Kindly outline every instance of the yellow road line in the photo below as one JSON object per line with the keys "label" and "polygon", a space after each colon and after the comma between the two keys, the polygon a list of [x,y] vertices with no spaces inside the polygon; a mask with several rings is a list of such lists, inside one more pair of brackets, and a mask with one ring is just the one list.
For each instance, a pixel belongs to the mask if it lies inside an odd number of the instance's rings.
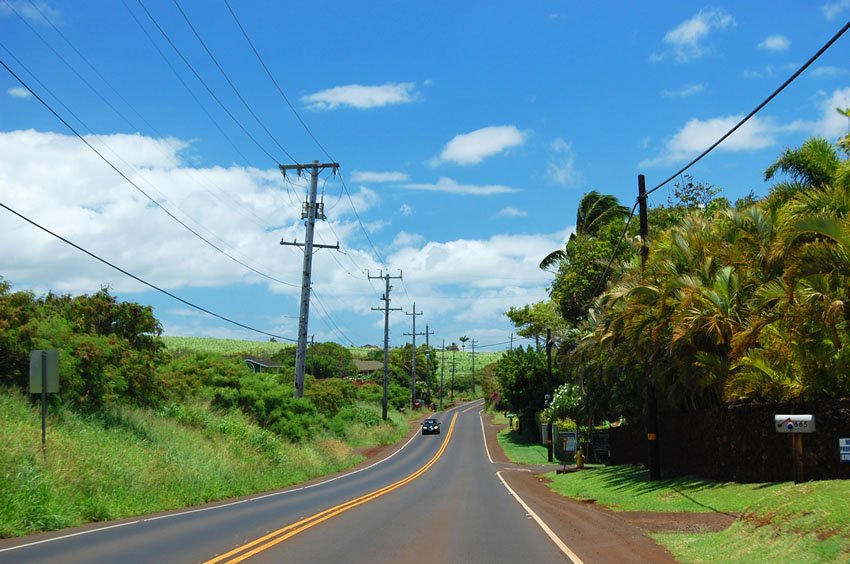
{"label": "yellow road line", "polygon": [[418,470],[406,477],[394,483],[359,497],[330,508],[281,528],[208,561],[204,564],[214,564],[227,560],[228,564],[241,562],[284,541],[293,536],[353,508],[373,500],[387,493],[404,486],[422,475],[435,464],[445,451],[452,436],[458,414],[456,412],[453,417],[446,437],[441,446],[432,458]]}

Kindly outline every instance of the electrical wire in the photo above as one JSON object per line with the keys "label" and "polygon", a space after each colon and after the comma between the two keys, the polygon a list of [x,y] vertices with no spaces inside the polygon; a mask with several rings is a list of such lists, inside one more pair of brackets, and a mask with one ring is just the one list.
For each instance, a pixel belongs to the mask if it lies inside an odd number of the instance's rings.
{"label": "electrical wire", "polygon": [[[766,98],[735,125],[710,146],[684,166],[662,182],[645,192],[645,198],[685,172],[711,152],[761,110],[798,77],[839,39],[850,27],[850,20],[798,69]],[[625,237],[631,220],[640,201],[634,204],[628,217],[623,232],[597,285],[593,295],[597,295],[609,273],[618,251]]]}
{"label": "electrical wire", "polygon": [[850,28],[850,21],[849,21],[805,63],[765,99],[718,140],[683,167],[668,178],[650,190],[646,191],[647,196],[659,189],[683,173],[711,152],[770,102],[789,85],[797,78],[827,50]]}
{"label": "electrical wire", "polygon": [[[37,3],[32,0],[28,0],[30,5],[38,12],[40,16],[65,42],[77,55],[114,94],[152,131],[160,137],[164,137],[160,132],[137,111],[135,107],[126,100],[121,94],[98,70],[88,59],[68,38],[53,22]],[[63,58],[51,47],[60,59]],[[4,0],[8,6],[8,0]],[[129,121],[125,117],[125,121]]]}
{"label": "electrical wire", "polygon": [[315,291],[315,289],[311,289],[311,293],[316,302],[324,313],[323,319],[328,323],[332,324],[334,329],[338,336],[342,337],[342,340],[347,341],[352,346],[356,346],[352,340],[345,335],[330,315],[318,295]]}
{"label": "electrical wire", "polygon": [[121,0],[128,12],[160,56],[184,88],[190,95],[197,105],[240,157],[247,166],[251,165],[247,157],[241,152],[232,139],[224,130],[218,122],[209,112],[168,59],[147,30],[129,6],[125,0]]}
{"label": "electrical wire", "polygon": [[207,54],[213,62],[239,99],[251,115],[282,152],[295,164],[300,164],[280,143],[277,139],[259,118],[251,107],[247,102],[206,44],[198,32],[177,0],[172,1],[193,33]]}
{"label": "electrical wire", "polygon": [[148,194],[82,136],[79,132],[40,96],[0,58],[0,64],[49,111],[59,120],[80,140],[112,169],[146,198],[184,228],[218,252],[251,271],[265,278],[290,287],[298,287],[297,285],[281,280],[260,271],[241,261],[199,233],[177,217],[170,211]]}
{"label": "electrical wire", "polygon": [[[223,0],[236,23],[261,65],[281,96],[304,129],[313,140],[322,153],[332,162],[338,162],[323,145],[322,145],[286,95],[281,87],[271,72],[243,26],[230,5],[228,0]],[[376,248],[355,206],[342,174],[338,172],[343,190],[347,197],[352,210],[375,256],[383,267],[388,270],[389,269],[386,262]]]}
{"label": "electrical wire", "polygon": [[259,62],[283,99],[294,114],[305,130],[324,154],[329,157],[332,162],[336,162],[329,154],[315,136],[292,104],[265,63],[259,52],[254,45],[246,31],[227,0],[223,0],[230,13]]}
{"label": "electrical wire", "polygon": [[136,0],[157,29],[181,59],[205,88],[210,95],[218,104],[222,109],[253,143],[271,160],[278,166],[279,162],[247,129],[233,114],[224,104],[181,52],[151,13],[150,13],[141,0]]}
{"label": "electrical wire", "polygon": [[0,206],[28,223],[59,240],[80,251],[107,266],[139,282],[192,308],[226,322],[247,330],[268,336],[295,342],[296,340],[255,328],[239,322],[195,304],[153,284],[97,255],[90,251],[43,226],[0,201]]}

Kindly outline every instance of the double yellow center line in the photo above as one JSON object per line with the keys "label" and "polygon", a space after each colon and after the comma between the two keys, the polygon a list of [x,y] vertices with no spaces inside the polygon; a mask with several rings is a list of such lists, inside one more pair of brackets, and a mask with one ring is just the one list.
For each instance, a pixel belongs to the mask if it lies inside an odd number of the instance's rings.
{"label": "double yellow center line", "polygon": [[241,562],[280,543],[310,528],[358,506],[373,500],[381,496],[404,486],[421,476],[437,462],[446,449],[452,436],[458,414],[456,412],[453,417],[444,441],[433,457],[423,466],[408,476],[394,483],[359,497],[320,512],[279,529],[230,551],[205,562],[205,564],[213,564],[225,561],[229,563],[236,563]]}

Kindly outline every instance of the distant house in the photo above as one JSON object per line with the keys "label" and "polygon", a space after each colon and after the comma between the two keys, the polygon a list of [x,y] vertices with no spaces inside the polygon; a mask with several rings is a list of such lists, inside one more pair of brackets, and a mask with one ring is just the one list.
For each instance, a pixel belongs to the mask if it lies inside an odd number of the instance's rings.
{"label": "distant house", "polygon": [[363,376],[367,376],[383,370],[383,366],[384,366],[382,361],[360,360],[355,359],[354,362],[357,368],[359,375]]}
{"label": "distant house", "polygon": [[282,365],[270,359],[263,358],[247,355],[243,355],[243,359],[248,365],[254,373],[271,372],[278,373],[282,367]]}

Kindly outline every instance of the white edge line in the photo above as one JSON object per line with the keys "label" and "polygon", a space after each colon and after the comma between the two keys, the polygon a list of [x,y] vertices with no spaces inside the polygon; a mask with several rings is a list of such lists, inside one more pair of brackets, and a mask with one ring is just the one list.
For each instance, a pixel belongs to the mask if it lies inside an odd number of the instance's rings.
{"label": "white edge line", "polygon": [[121,527],[140,523],[141,519],[128,522],[112,525],[95,529],[88,530],[53,538],[46,539],[3,549],[0,549],[0,553],[38,545],[50,542],[57,540],[69,538]]}
{"label": "white edge line", "polygon": [[501,475],[502,471],[498,471],[496,475],[508,491],[543,530],[546,534],[565,555],[575,564],[584,564],[582,560],[563,542],[533,510],[525,503],[507,483]]}
{"label": "white edge line", "polygon": [[486,453],[490,463],[495,464],[491,456],[487,443],[486,439],[486,435],[483,423],[483,417],[482,412],[479,412],[479,419],[481,424],[482,436],[485,448]]}
{"label": "white edge line", "polygon": [[419,434],[414,434],[405,444],[388,456],[366,467],[326,480],[310,485],[267,494],[237,501],[208,507],[195,509],[154,517],[136,520],[115,525],[111,525],[79,532],[6,548],[0,549],[0,553],[29,547],[41,544],[63,540],[81,535],[104,531],[120,527],[187,515],[207,511],[221,509],[244,503],[296,492],[326,484],[370,469],[394,457],[411,443]]}

